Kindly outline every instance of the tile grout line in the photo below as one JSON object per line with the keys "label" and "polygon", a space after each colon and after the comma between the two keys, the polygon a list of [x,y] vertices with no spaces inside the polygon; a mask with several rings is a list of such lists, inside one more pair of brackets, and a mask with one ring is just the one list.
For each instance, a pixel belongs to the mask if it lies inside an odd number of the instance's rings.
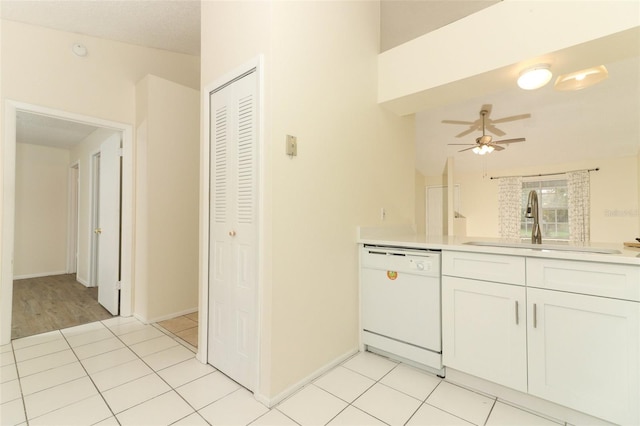
{"label": "tile grout line", "polygon": [[[119,420],[117,419],[113,410],[104,397],[103,394],[97,386],[93,379],[80,359],[74,349],[68,341],[65,334],[61,332],[63,335],[63,339],[67,340],[67,344],[69,344],[74,355],[85,372],[87,376],[98,393],[103,401],[105,405],[111,413],[113,418],[120,424]],[[115,336],[115,333],[108,327],[101,322],[103,321],[99,321],[102,326]],[[107,418],[101,420],[96,423],[109,419]],[[95,341],[91,343],[96,343]]]}
{"label": "tile grout line", "polygon": [[10,341],[11,349],[14,360],[14,366],[16,374],[16,380],[18,381],[18,385],[20,390],[20,399],[22,403],[22,407],[24,415],[24,418],[27,425],[29,424],[29,421],[26,409],[26,404],[24,398],[24,394],[22,388],[22,383],[20,375],[18,370],[17,361],[15,354],[15,349],[13,345],[12,341]]}

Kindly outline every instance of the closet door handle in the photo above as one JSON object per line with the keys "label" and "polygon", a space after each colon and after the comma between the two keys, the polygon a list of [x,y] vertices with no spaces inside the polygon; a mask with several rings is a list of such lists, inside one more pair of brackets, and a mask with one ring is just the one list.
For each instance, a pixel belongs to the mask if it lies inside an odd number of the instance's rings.
{"label": "closet door handle", "polygon": [[533,328],[537,328],[537,306],[534,302],[533,307]]}
{"label": "closet door handle", "polygon": [[517,300],[515,302],[515,321],[516,325],[519,325],[519,304]]}
{"label": "closet door handle", "polygon": [[237,231],[233,230],[228,232],[229,236],[234,237],[236,236],[236,232]]}

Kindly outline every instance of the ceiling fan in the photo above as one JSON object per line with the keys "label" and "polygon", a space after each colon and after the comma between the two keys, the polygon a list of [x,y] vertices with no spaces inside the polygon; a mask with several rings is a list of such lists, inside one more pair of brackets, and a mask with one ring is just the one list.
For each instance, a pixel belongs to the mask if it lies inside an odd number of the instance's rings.
{"label": "ceiling fan", "polygon": [[528,118],[532,115],[526,114],[516,115],[495,120],[490,119],[491,105],[487,103],[481,107],[480,116],[475,122],[451,120],[443,120],[442,123],[449,124],[460,124],[469,125],[470,128],[455,136],[462,137],[476,130],[482,129],[482,136],[478,137],[475,144],[448,144],[451,145],[471,145],[471,147],[460,150],[459,152],[470,150],[477,154],[491,153],[494,149],[500,151],[505,149],[499,144],[507,144],[511,143],[524,142],[526,138],[517,138],[494,141],[492,136],[486,134],[486,129],[499,136],[507,134],[493,125],[496,124]]}

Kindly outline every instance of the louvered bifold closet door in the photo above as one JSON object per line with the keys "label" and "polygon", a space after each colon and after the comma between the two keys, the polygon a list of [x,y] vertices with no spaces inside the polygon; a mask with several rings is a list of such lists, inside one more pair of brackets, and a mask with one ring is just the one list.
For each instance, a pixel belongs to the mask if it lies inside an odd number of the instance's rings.
{"label": "louvered bifold closet door", "polygon": [[210,94],[210,162],[209,317],[208,362],[247,388],[252,390],[255,384],[257,367],[257,282],[257,122],[257,79],[255,70]]}

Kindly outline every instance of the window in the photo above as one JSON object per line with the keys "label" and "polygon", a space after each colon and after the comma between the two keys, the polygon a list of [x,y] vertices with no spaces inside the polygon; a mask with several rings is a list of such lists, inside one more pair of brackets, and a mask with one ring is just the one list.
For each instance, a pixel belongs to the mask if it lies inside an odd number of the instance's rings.
{"label": "window", "polygon": [[539,223],[543,239],[552,240],[569,241],[568,196],[567,179],[560,179],[558,180],[528,180],[522,182],[522,195],[521,226],[520,236],[524,239],[531,237],[533,220],[525,217],[529,192],[534,189],[537,192],[539,204]]}

